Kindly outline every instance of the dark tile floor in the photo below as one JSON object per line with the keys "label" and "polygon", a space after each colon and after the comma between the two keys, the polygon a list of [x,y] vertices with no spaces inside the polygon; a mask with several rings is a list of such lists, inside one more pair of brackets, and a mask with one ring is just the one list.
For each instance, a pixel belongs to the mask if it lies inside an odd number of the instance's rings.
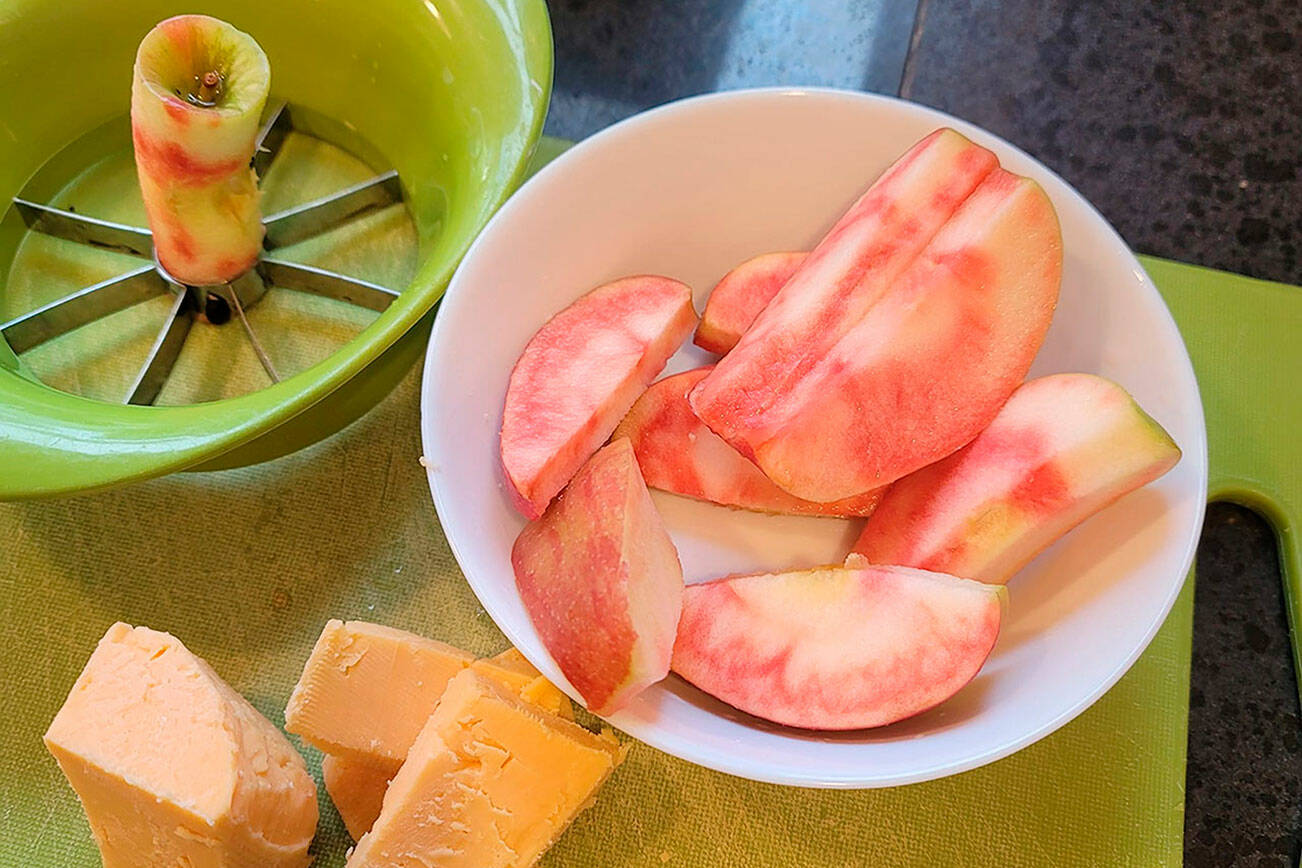
{"label": "dark tile floor", "polygon": [[555,86],[546,132],[567,138],[581,138],[637,111],[681,97],[718,90],[769,85],[822,85],[895,94],[898,88],[915,19],[912,0],[887,0],[877,3],[848,0],[819,0],[810,3],[776,0],[555,0],[550,5],[556,46]]}
{"label": "dark tile floor", "polygon": [[1298,862],[1302,804],[1302,758],[1296,693],[1273,532],[1257,515],[1231,503],[1210,505],[1198,554],[1198,580],[1195,591],[1195,629],[1187,778],[1185,847],[1188,866],[1295,866]]}
{"label": "dark tile floor", "polygon": [[[547,132],[577,139],[651,105],[710,90],[763,85],[827,85],[893,93],[943,109],[1003,135],[1050,165],[1094,202],[1134,248],[1144,252],[1292,283],[1302,283],[1302,7],[1298,0],[1097,0],[812,0],[552,0],[557,49],[555,95]],[[1191,865],[1296,865],[1302,830],[1302,762],[1297,695],[1288,646],[1273,535],[1257,516],[1239,507],[1218,504],[1209,510],[1199,551],[1186,817],[1186,862]]]}

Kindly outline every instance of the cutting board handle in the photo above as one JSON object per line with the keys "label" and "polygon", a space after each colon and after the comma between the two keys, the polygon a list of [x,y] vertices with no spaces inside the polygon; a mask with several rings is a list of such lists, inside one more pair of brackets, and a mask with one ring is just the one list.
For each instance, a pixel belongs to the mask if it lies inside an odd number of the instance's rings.
{"label": "cutting board handle", "polygon": [[1302,504],[1293,504],[1254,481],[1239,479],[1214,480],[1209,490],[1209,500],[1235,503],[1251,510],[1259,515],[1271,526],[1277,539],[1279,563],[1293,658],[1294,672],[1298,682],[1299,702],[1302,703],[1302,547],[1299,540],[1299,532],[1302,527]]}
{"label": "cutting board handle", "polygon": [[1142,255],[1139,260],[1159,288],[1183,336],[1196,372],[1206,417],[1210,482],[1209,500],[1236,502],[1263,516],[1275,531],[1300,702],[1302,698],[1302,553],[1298,536],[1302,528],[1302,462],[1298,461],[1297,432],[1302,429],[1302,401],[1298,400],[1297,377],[1302,367],[1302,288]]}

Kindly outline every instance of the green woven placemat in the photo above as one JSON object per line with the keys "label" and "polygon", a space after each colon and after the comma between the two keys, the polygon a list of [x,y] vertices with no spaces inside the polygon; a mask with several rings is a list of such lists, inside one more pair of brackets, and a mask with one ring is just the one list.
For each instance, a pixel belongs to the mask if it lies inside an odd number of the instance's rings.
{"label": "green woven placemat", "polygon": [[[0,728],[0,866],[95,865],[95,849],[75,798],[39,739],[103,630],[116,619],[174,632],[275,722],[323,621],[332,617],[375,620],[451,641],[481,655],[500,650],[504,641],[463,581],[439,528],[418,460],[418,376],[415,371],[373,412],[333,439],[271,464],[220,473],[173,476],[120,490],[50,502],[0,504],[0,613],[7,631],[0,662],[5,692],[5,726]],[[1004,761],[950,779],[890,790],[850,792],[801,790],[754,783],[704,770],[640,745],[544,862],[551,866],[613,866],[1172,865],[1180,863],[1192,600],[1191,582],[1147,652],[1111,692],[1064,729]],[[1214,333],[1219,310],[1201,303],[1205,296],[1236,306],[1257,281],[1175,264],[1149,263],[1157,278],[1189,333]],[[1251,437],[1217,438],[1220,417],[1211,412],[1213,477],[1220,478],[1270,444]],[[323,793],[318,865],[341,866],[349,840]],[[1297,312],[1296,298],[1272,289],[1266,301]],[[1217,366],[1198,365],[1206,393]],[[318,776],[320,755],[307,747],[303,752]]]}
{"label": "green woven placemat", "polygon": [[[0,618],[7,627],[0,673],[6,688],[6,724],[0,732],[0,864],[17,867],[94,865],[95,851],[79,805],[39,739],[100,635],[116,619],[174,632],[275,723],[323,622],[332,617],[375,620],[453,642],[481,655],[501,649],[504,641],[461,577],[441,533],[420,465],[415,371],[376,410],[337,437],[281,461],[253,468],[199,475],[178,475],[115,491],[60,501],[0,505]],[[547,859],[551,866],[848,866],[928,864],[1174,864],[1179,858],[1192,597],[1186,592],[1147,654],[1103,700],[1062,731],[1002,762],[951,779],[893,790],[850,792],[800,790],[753,783],[701,769],[641,745]],[[341,866],[348,841],[333,809],[323,795],[318,865]],[[317,773],[319,753],[303,750]]]}

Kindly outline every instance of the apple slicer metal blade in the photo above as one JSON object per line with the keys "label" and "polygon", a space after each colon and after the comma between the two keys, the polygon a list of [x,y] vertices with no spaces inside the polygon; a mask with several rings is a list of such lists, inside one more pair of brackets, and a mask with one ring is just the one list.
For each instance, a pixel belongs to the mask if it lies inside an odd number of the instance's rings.
{"label": "apple slicer metal blade", "polygon": [[[141,406],[154,403],[171,373],[196,319],[218,326],[237,320],[272,384],[283,379],[246,315],[264,296],[269,286],[321,296],[382,313],[399,295],[399,290],[330,270],[266,255],[270,252],[320,235],[379,209],[406,202],[398,173],[390,169],[331,193],[264,216],[264,254],[254,269],[228,283],[202,286],[188,285],[173,278],[156,260],[150,229],[107,220],[43,202],[27,188],[12,200],[11,207],[28,230],[143,260],[137,267],[78,290],[0,323],[0,334],[18,356],[46,342],[145,301],[170,294],[173,300],[167,315],[122,402]],[[352,154],[349,144],[330,140],[317,123],[295,124],[296,114],[309,117],[311,112],[280,102],[270,108],[261,127],[252,164],[261,180],[282,155],[282,147],[291,132],[318,138]]]}

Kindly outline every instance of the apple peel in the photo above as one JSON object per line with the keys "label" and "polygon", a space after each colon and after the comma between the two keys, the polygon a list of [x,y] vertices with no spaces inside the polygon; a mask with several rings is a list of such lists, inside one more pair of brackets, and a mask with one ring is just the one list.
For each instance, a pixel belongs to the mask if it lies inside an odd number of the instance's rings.
{"label": "apple peel", "polygon": [[667,673],[682,602],[683,578],[677,552],[664,527],[640,474],[630,442],[622,437],[595,453],[539,520],[527,524],[513,546],[511,561],[522,602],[549,653],[591,712],[607,715],[627,705],[640,691],[663,678]]}
{"label": "apple peel", "polygon": [[1005,582],[1048,545],[1118,498],[1160,477],[1177,463],[1182,453],[1167,433],[1117,384],[1092,374],[1073,373],[1047,376],[1029,381],[1015,392],[988,427],[961,450],[894,483],[853,548],[873,563],[892,563],[952,573],[987,582]]}

